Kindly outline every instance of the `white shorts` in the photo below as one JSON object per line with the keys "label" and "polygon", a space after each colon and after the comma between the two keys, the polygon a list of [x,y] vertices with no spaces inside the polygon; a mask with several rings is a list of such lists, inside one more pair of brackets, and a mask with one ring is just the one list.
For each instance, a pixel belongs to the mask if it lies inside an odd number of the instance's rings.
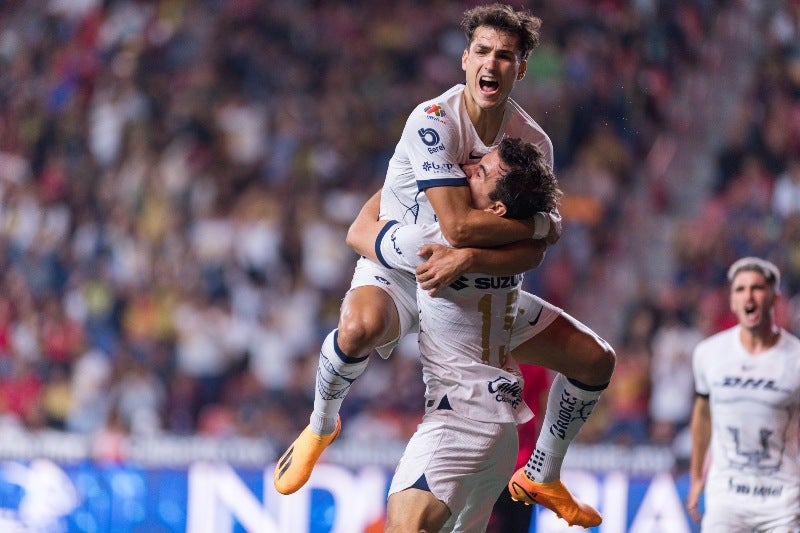
{"label": "white shorts", "polygon": [[705,511],[702,517],[701,528],[702,533],[800,533],[800,511],[796,498],[791,498],[787,501],[768,504],[756,498],[748,500],[728,497],[721,491],[717,491],[709,499],[709,493],[711,489],[708,485],[706,489]]}
{"label": "white shorts", "polygon": [[[414,277],[408,273],[398,269],[390,269],[363,257],[357,262],[349,290],[361,286],[375,286],[384,290],[394,302],[398,313],[400,325],[400,333],[398,337],[375,349],[385,360],[404,336],[410,333],[418,332],[418,308],[416,298],[417,283]],[[520,311],[512,327],[510,349],[514,348],[538,334],[553,322],[563,311],[559,308],[532,294],[522,291],[520,295],[519,304]]]}
{"label": "white shorts", "polygon": [[403,337],[409,333],[418,332],[418,308],[416,298],[416,281],[413,275],[398,269],[390,269],[363,257],[357,261],[351,284],[350,290],[362,286],[375,286],[384,290],[394,302],[398,313],[400,325],[400,335],[388,343],[375,349],[383,359],[387,359]]}
{"label": "white shorts", "polygon": [[525,291],[521,291],[519,299],[519,312],[512,326],[510,342],[510,349],[512,350],[543,331],[559,316],[563,313],[562,309],[557,307],[534,295]]}
{"label": "white shorts", "polygon": [[420,482],[423,475],[428,489],[438,499],[445,503],[452,513],[441,532],[472,532],[485,530],[497,499],[506,486],[514,470],[518,447],[517,427],[512,423],[495,423],[477,422],[463,417],[450,410],[437,409],[427,412],[408,444],[396,470],[389,489],[389,495],[412,487],[425,488]]}

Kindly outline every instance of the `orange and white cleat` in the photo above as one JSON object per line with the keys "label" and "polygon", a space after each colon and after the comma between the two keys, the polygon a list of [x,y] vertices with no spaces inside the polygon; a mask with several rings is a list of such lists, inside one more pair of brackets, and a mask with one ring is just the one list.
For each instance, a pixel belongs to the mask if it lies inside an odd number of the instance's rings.
{"label": "orange and white cleat", "polygon": [[531,480],[524,472],[524,468],[520,468],[513,475],[508,486],[512,499],[525,503],[526,505],[539,504],[553,511],[559,518],[563,518],[571,526],[577,525],[586,528],[597,526],[602,523],[602,517],[593,507],[577,500],[563,484],[560,480],[542,483]]}
{"label": "orange and white cleat", "polygon": [[323,452],[338,436],[341,430],[341,419],[338,417],[335,429],[330,435],[320,436],[313,432],[308,425],[280,458],[275,468],[273,482],[276,489],[279,493],[286,495],[293,493],[300,489],[308,480],[316,463]]}

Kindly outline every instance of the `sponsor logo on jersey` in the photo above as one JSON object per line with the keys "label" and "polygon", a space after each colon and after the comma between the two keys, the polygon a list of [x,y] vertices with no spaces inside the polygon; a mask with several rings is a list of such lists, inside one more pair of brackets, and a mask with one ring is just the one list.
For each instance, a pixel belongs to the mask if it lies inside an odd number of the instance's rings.
{"label": "sponsor logo on jersey", "polygon": [[504,276],[482,277],[476,278],[474,281],[475,288],[480,289],[498,289],[513,288],[519,285],[522,281],[522,275],[515,275],[511,276]]}
{"label": "sponsor logo on jersey", "polygon": [[543,309],[543,307],[540,307],[538,312],[534,320],[530,321],[528,321],[529,323],[529,325],[534,326],[538,323],[542,313]]}
{"label": "sponsor logo on jersey", "polygon": [[502,403],[509,403],[515,410],[522,402],[522,386],[519,381],[510,379],[504,376],[501,376],[488,383],[488,391],[494,395],[496,401]]}
{"label": "sponsor logo on jersey", "polygon": [[[508,289],[516,287],[522,283],[523,275],[515,275],[511,276],[478,277],[470,282],[469,278],[462,276],[457,280],[449,285],[452,289],[461,290],[470,287],[482,290],[493,289]],[[533,321],[531,325],[536,324]]]}
{"label": "sponsor logo on jersey", "polygon": [[391,285],[391,282],[385,278],[381,276],[377,276],[377,275],[373,278],[377,281],[385,285]]}
{"label": "sponsor logo on jersey", "polygon": [[455,164],[451,163],[440,163],[428,161],[424,161],[422,165],[422,169],[426,172],[441,173],[450,173],[455,166]]}
{"label": "sponsor logo on jersey", "polygon": [[443,107],[439,104],[432,104],[424,108],[426,115],[430,118],[437,120],[444,118],[446,114]]}
{"label": "sponsor logo on jersey", "polygon": [[754,378],[745,378],[737,376],[726,376],[723,380],[722,387],[752,390],[781,391],[781,389],[777,386],[776,381],[772,379]]}
{"label": "sponsor logo on jersey", "polygon": [[468,278],[461,276],[460,278],[449,285],[449,286],[455,290],[461,290],[468,287]]}
{"label": "sponsor logo on jersey", "polygon": [[440,136],[436,130],[432,128],[422,128],[418,130],[418,134],[423,143],[427,146],[427,151],[431,154],[446,150],[445,146],[441,144],[441,140]]}
{"label": "sponsor logo on jersey", "polygon": [[441,139],[438,133],[435,129],[431,128],[422,128],[417,131],[420,138],[425,145],[431,147],[436,145],[440,143]]}
{"label": "sponsor logo on jersey", "polygon": [[738,482],[733,478],[729,478],[729,491],[737,494],[752,495],[764,498],[769,497],[781,497],[783,486],[776,485],[772,486],[751,485],[744,483]]}

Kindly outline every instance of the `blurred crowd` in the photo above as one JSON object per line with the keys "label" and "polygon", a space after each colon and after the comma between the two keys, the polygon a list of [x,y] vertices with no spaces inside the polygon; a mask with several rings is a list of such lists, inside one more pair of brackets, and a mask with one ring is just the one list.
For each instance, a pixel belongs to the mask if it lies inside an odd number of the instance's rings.
{"label": "blurred crowd", "polygon": [[[468,3],[443,1],[51,0],[0,3],[0,424],[94,434],[191,434],[269,438],[282,446],[306,425],[312,402],[319,345],[336,321],[356,257],[344,244],[346,229],[365,199],[379,187],[404,121],[414,105],[463,80],[459,59],[466,42],[458,24]],[[592,326],[616,347],[619,359],[615,377],[590,425],[580,435],[585,442],[679,444],[693,398],[690,355],[697,340],[733,323],[727,309],[725,271],[733,259],[751,253],[772,259],[784,270],[782,325],[800,334],[800,307],[792,296],[800,292],[800,2],[543,0],[527,5],[543,22],[543,40],[513,96],[552,135],[557,171],[564,192],[564,236],[526,281],[529,288]],[[409,437],[421,415],[423,385],[412,338],[388,362],[374,358],[344,404],[347,437]],[[661,248],[654,247],[654,226],[665,236]],[[747,52],[731,62],[725,54],[731,48]]]}

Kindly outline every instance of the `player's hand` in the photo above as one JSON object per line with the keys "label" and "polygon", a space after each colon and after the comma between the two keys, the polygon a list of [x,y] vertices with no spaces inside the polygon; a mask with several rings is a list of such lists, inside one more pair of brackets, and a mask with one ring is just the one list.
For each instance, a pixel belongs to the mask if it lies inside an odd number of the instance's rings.
{"label": "player's hand", "polygon": [[560,214],[556,208],[548,212],[536,212],[530,221],[533,226],[533,233],[532,238],[535,240],[543,240],[548,246],[556,243],[560,238],[562,231],[562,219]]}
{"label": "player's hand", "polygon": [[416,270],[416,278],[422,289],[427,291],[432,296],[437,296],[441,289],[456,281],[465,270],[467,262],[464,255],[470,253],[465,250],[453,248],[438,244],[426,244],[420,248],[418,255],[426,259]]}
{"label": "player's hand", "polygon": [[550,220],[550,230],[545,238],[548,245],[555,244],[559,240],[562,233],[562,219],[560,214],[557,210],[553,210],[548,213]]}
{"label": "player's hand", "polygon": [[700,512],[698,507],[700,498],[704,487],[702,483],[691,481],[689,491],[686,502],[687,510],[690,515],[695,522],[699,523],[701,520]]}

